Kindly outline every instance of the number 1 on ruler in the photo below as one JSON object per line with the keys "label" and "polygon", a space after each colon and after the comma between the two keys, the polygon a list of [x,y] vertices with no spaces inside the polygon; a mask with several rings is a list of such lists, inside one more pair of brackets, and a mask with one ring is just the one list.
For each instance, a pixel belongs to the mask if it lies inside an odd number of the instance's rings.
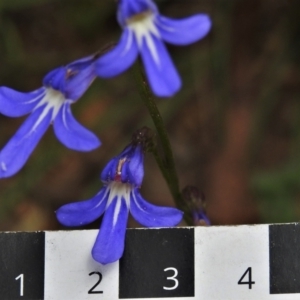
{"label": "number 1 on ruler", "polygon": [[20,296],[23,296],[24,294],[24,274],[21,274],[15,278],[15,280],[19,280],[20,278]]}

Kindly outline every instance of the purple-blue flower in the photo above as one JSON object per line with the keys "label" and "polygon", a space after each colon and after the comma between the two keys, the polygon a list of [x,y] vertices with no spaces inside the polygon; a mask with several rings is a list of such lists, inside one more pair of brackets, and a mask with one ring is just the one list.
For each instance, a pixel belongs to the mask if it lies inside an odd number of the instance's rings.
{"label": "purple-blue flower", "polygon": [[24,93],[13,90],[7,87],[0,87],[0,113],[10,117],[18,117],[31,113],[15,134],[8,142],[0,152],[0,178],[8,177],[13,175],[21,169],[45,132],[51,123],[53,123],[55,133],[59,141],[67,147],[71,149],[82,151],[90,151],[101,145],[99,139],[91,132],[78,123],[73,116],[71,112],[70,105],[80,98],[96,77],[94,65],[97,56],[93,55],[73,62],[67,65],[55,69],[48,73],[44,78],[42,87],[29,93]]}
{"label": "purple-blue flower", "polygon": [[79,226],[89,224],[104,214],[101,227],[92,250],[92,255],[95,260],[102,264],[110,263],[119,260],[123,253],[126,227],[129,212],[141,224],[147,227],[156,227],[175,226],[181,221],[183,213],[179,209],[168,207],[161,207],[151,204],[144,200],[139,191],[142,181],[144,173],[143,162],[144,156],[141,144],[132,143],[123,150],[121,154],[112,159],[106,166],[102,172],[101,179],[104,185],[98,194],[89,200],[67,204],[58,209],[56,213],[58,219],[60,223],[66,226]]}
{"label": "purple-blue flower", "polygon": [[211,225],[211,223],[209,219],[204,210],[198,209],[200,210],[195,210],[192,212],[193,216],[194,225],[207,226]]}
{"label": "purple-blue flower", "polygon": [[195,187],[193,186],[189,186],[185,187],[182,193],[184,199],[188,205],[192,215],[194,225],[204,226],[208,226],[211,225],[210,219],[208,217],[205,210],[205,195]]}
{"label": "purple-blue flower", "polygon": [[154,93],[158,96],[166,97],[171,96],[177,92],[181,86],[181,80],[175,67],[168,53],[164,42],[176,45],[187,45],[202,39],[209,31],[211,27],[211,19],[205,14],[199,14],[186,18],[177,20],[168,18],[160,15],[157,7],[152,0],[119,0],[117,17],[119,23],[124,30],[119,43],[115,48],[99,58],[96,64],[96,71],[99,76],[105,78],[109,78],[117,75],[129,68],[136,59],[139,52],[143,61],[148,79]]}

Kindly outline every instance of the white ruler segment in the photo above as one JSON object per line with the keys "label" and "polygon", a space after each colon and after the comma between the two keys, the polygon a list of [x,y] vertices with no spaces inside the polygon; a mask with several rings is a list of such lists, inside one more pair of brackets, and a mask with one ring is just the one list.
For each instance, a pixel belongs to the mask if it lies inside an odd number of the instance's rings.
{"label": "white ruler segment", "polygon": [[[118,299],[119,275],[119,262],[103,266],[96,262],[92,259],[91,252],[98,230],[76,230],[70,231],[46,232],[45,241],[45,299],[50,300],[64,300],[105,299],[109,300]],[[102,276],[100,284],[93,290],[94,294],[88,294],[88,292],[100,279],[98,273],[90,274],[93,272],[99,272]],[[103,290],[103,293],[96,293]]]}
{"label": "white ruler segment", "polygon": [[[207,228],[197,227],[195,230],[195,279],[196,299],[215,300],[256,300],[279,299],[300,299],[300,295],[269,295],[269,233],[267,225],[255,225],[253,226],[226,226],[218,227],[214,226]],[[255,282],[250,289],[248,284],[238,284],[238,282],[248,268],[251,268],[252,281]],[[245,282],[249,280],[249,271],[243,280]]]}

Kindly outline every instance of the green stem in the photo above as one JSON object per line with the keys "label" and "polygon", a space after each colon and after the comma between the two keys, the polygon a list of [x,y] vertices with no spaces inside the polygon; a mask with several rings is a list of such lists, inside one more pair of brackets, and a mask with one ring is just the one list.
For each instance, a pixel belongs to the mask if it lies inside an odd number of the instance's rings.
{"label": "green stem", "polygon": [[149,112],[153,122],[156,128],[158,135],[160,139],[164,154],[164,158],[162,160],[156,148],[152,150],[154,156],[161,171],[163,176],[165,179],[176,204],[178,208],[185,212],[184,218],[188,225],[192,225],[193,224],[190,212],[182,197],[179,186],[179,182],[176,170],[175,165],[173,154],[168,136],[163,120],[155,102],[151,91],[147,83],[143,72],[140,67],[137,77],[138,84],[141,97]]}
{"label": "green stem", "polygon": [[[168,172],[163,161],[159,155],[159,154],[156,147],[154,148],[153,148],[148,152],[151,152],[153,155],[160,169],[162,174],[166,181],[168,185],[168,186],[172,185],[172,180],[171,180]],[[170,189],[171,191],[171,188]],[[173,196],[173,193],[172,194]]]}

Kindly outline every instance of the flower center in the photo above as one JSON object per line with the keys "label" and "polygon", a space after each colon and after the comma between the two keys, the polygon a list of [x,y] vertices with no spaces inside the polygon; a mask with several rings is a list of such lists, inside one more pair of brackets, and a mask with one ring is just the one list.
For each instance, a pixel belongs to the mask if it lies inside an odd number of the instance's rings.
{"label": "flower center", "polygon": [[153,11],[148,10],[147,11],[137,14],[136,14],[132,16],[126,20],[127,25],[130,25],[135,23],[139,23],[144,21],[150,17],[151,17],[153,13],[151,12]]}
{"label": "flower center", "polygon": [[106,207],[108,207],[115,198],[116,196],[118,200],[119,201],[123,198],[125,201],[128,208],[130,205],[130,193],[133,188],[131,184],[114,181],[113,181],[111,182],[110,182],[108,186],[109,186],[110,192]]}
{"label": "flower center", "polygon": [[37,108],[46,104],[46,106],[44,110],[44,113],[47,114],[49,110],[53,108],[52,119],[53,120],[56,116],[60,108],[63,104],[65,100],[65,98],[63,94],[59,91],[49,87],[48,88],[47,86],[45,95],[42,100],[37,106],[36,108]]}
{"label": "flower center", "polygon": [[160,65],[160,61],[159,57],[154,40],[154,37],[161,39],[160,34],[156,26],[155,21],[155,14],[151,11],[145,11],[145,12],[135,15],[126,20],[128,28],[132,30],[136,38],[137,44],[141,50],[143,46],[143,42],[145,42],[150,53],[153,59],[157,65]]}
{"label": "flower center", "polygon": [[126,201],[124,202],[129,210],[130,204],[130,196],[132,188],[130,184],[113,181],[109,184],[109,189],[110,191],[108,199],[106,206],[106,210],[109,207],[112,202],[116,199],[117,202],[115,208],[113,216],[113,225],[114,227],[117,222],[117,220],[121,209],[122,201]]}
{"label": "flower center", "polygon": [[51,109],[53,109],[52,114],[52,119],[53,121],[59,111],[65,100],[65,99],[64,95],[60,92],[49,87],[45,88],[45,93],[43,98],[34,109],[36,109],[40,107],[45,105],[45,106],[41,114],[33,126],[29,134],[31,134],[39,125],[48,114]]}

